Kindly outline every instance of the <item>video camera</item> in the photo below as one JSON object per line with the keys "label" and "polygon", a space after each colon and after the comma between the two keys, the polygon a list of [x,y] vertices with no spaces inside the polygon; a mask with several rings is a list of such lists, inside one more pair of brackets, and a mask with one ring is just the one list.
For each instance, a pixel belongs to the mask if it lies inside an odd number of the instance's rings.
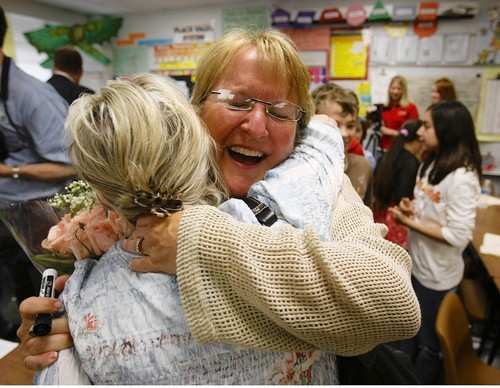
{"label": "video camera", "polygon": [[367,111],[366,118],[369,123],[372,130],[377,133],[380,132],[383,123],[382,114],[382,113],[384,109],[384,104],[376,104],[367,109]]}

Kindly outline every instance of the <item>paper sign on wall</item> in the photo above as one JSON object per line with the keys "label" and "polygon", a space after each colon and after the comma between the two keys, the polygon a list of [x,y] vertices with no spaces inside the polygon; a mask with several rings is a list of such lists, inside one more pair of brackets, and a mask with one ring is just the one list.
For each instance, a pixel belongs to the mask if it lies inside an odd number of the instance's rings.
{"label": "paper sign on wall", "polygon": [[125,46],[123,47],[114,47],[113,52],[113,60],[114,74],[120,76],[148,72],[150,71],[151,52],[152,48],[145,46]]}
{"label": "paper sign on wall", "polygon": [[362,35],[340,35],[331,37],[330,62],[330,74],[333,79],[366,79],[367,75],[368,59],[368,46],[364,43]]}
{"label": "paper sign on wall", "polygon": [[467,57],[469,44],[469,34],[449,34],[445,36],[444,49],[444,63],[463,63],[467,61]]}
{"label": "paper sign on wall", "polygon": [[210,43],[182,43],[162,46],[154,46],[155,68],[160,70],[171,71],[175,75],[181,75],[188,74],[196,68],[198,59],[202,52],[204,50],[210,47]]}
{"label": "paper sign on wall", "polygon": [[211,42],[215,40],[215,27],[214,29],[215,20],[210,23],[194,24],[195,25],[175,26],[174,29],[174,43],[194,43]]}
{"label": "paper sign on wall", "polygon": [[397,47],[396,62],[401,64],[404,63],[416,63],[418,54],[419,41],[418,37],[414,36],[407,36],[400,38],[398,38],[397,43]]}
{"label": "paper sign on wall", "polygon": [[442,60],[442,56],[444,41],[443,36],[438,35],[427,38],[422,38],[420,41],[420,45],[418,53],[418,62],[421,64],[427,64],[438,63]]}
{"label": "paper sign on wall", "polygon": [[391,62],[391,43],[392,39],[386,36],[382,35],[377,35],[373,37],[373,42],[371,46],[371,61],[374,63],[383,64],[387,64]]}
{"label": "paper sign on wall", "polygon": [[239,28],[254,30],[255,29],[263,29],[268,28],[270,24],[268,10],[266,7],[256,6],[255,7],[233,8],[226,8],[222,10],[223,22],[223,30],[226,32],[232,29]]}

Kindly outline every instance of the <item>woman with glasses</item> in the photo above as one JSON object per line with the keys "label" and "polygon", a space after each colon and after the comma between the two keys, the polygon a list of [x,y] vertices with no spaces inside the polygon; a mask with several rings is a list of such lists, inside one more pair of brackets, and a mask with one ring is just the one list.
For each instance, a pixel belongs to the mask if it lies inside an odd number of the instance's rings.
{"label": "woman with glasses", "polygon": [[[409,282],[410,261],[406,251],[382,239],[386,228],[373,223],[372,215],[355,193],[348,180],[344,178],[329,220],[329,241],[321,241],[316,232],[288,227],[278,229],[243,224],[210,206],[194,206],[161,220],[154,217],[143,217],[137,222],[136,241],[146,257],[130,264],[133,270],[176,274],[185,316],[194,338],[201,343],[222,342],[269,350],[309,351],[319,349],[350,355],[366,352],[378,343],[411,337],[420,326],[419,308]],[[237,31],[228,34],[214,44],[200,61],[192,103],[217,144],[217,162],[230,195],[235,198],[245,197],[252,185],[289,157],[295,146],[300,143],[313,111],[312,101],[308,93],[309,75],[291,42],[282,34],[270,31],[250,33]],[[53,353],[41,353],[61,349],[71,344],[66,325],[61,321],[50,341],[41,341],[26,359],[28,365],[34,367],[48,364],[55,358]],[[32,343],[26,337],[33,313],[57,309],[55,303],[33,298],[24,302],[21,310],[24,320],[19,333],[28,348]],[[297,188],[307,194],[307,183]],[[289,365],[300,365],[301,355]],[[310,197],[312,207],[319,198]]]}
{"label": "woman with glasses", "polygon": [[[43,384],[259,384],[298,382],[331,384],[336,382],[335,357],[332,353],[308,352],[298,356],[294,353],[246,350],[223,344],[199,344],[192,337],[183,313],[175,276],[163,274],[135,274],[127,265],[137,255],[133,241],[120,241],[97,260],[91,258],[77,261],[62,296],[75,349],[62,351],[57,362],[37,376],[36,383]],[[190,105],[171,85],[153,75],[139,75],[123,80],[112,81],[95,96],[83,97],[70,108],[67,124],[72,137],[71,155],[78,172],[94,189],[100,202],[133,224],[138,216],[145,214],[168,217],[183,209],[198,205],[220,205],[219,209],[241,221],[259,225],[257,220],[244,201],[231,199],[220,204],[226,195],[215,159],[215,145]],[[326,225],[342,179],[342,151],[339,133],[329,126],[315,120],[307,130],[302,144],[297,146],[289,159],[270,171],[267,178],[252,185],[250,191],[256,198],[277,202],[284,217],[301,212],[300,206],[308,208],[307,195],[296,187],[300,181],[308,185],[308,194],[316,196],[324,194],[302,221],[325,220]],[[282,204],[283,193],[294,190],[294,198]],[[282,216],[271,227],[283,227],[285,222]],[[328,228],[319,232],[321,237],[328,239]],[[285,173],[293,170],[293,176],[285,178]],[[70,365],[78,366],[76,372]],[[148,364],[147,368],[136,367]]]}

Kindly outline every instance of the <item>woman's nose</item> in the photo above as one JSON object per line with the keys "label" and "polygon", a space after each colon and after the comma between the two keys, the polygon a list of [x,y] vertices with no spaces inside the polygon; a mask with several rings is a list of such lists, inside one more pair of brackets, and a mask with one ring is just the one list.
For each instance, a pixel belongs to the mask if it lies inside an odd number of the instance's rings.
{"label": "woman's nose", "polygon": [[252,110],[248,112],[244,125],[244,129],[255,138],[261,138],[267,136],[269,133],[267,126],[269,120],[266,112],[266,108],[265,104],[255,102]]}

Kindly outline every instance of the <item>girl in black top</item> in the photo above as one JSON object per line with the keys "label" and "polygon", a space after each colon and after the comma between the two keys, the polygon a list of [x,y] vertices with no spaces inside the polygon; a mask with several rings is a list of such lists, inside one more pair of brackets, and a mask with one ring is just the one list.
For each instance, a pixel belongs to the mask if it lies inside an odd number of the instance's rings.
{"label": "girl in black top", "polygon": [[405,197],[412,198],[416,179],[417,172],[420,162],[419,157],[422,150],[422,143],[417,136],[417,132],[422,124],[422,120],[410,120],[405,122],[398,136],[393,143],[390,149],[384,155],[382,159],[377,165],[374,176],[374,218],[376,222],[387,224],[389,230],[385,238],[406,248],[408,231],[406,227],[396,222],[393,216],[388,212],[388,208],[399,204],[400,200]]}

